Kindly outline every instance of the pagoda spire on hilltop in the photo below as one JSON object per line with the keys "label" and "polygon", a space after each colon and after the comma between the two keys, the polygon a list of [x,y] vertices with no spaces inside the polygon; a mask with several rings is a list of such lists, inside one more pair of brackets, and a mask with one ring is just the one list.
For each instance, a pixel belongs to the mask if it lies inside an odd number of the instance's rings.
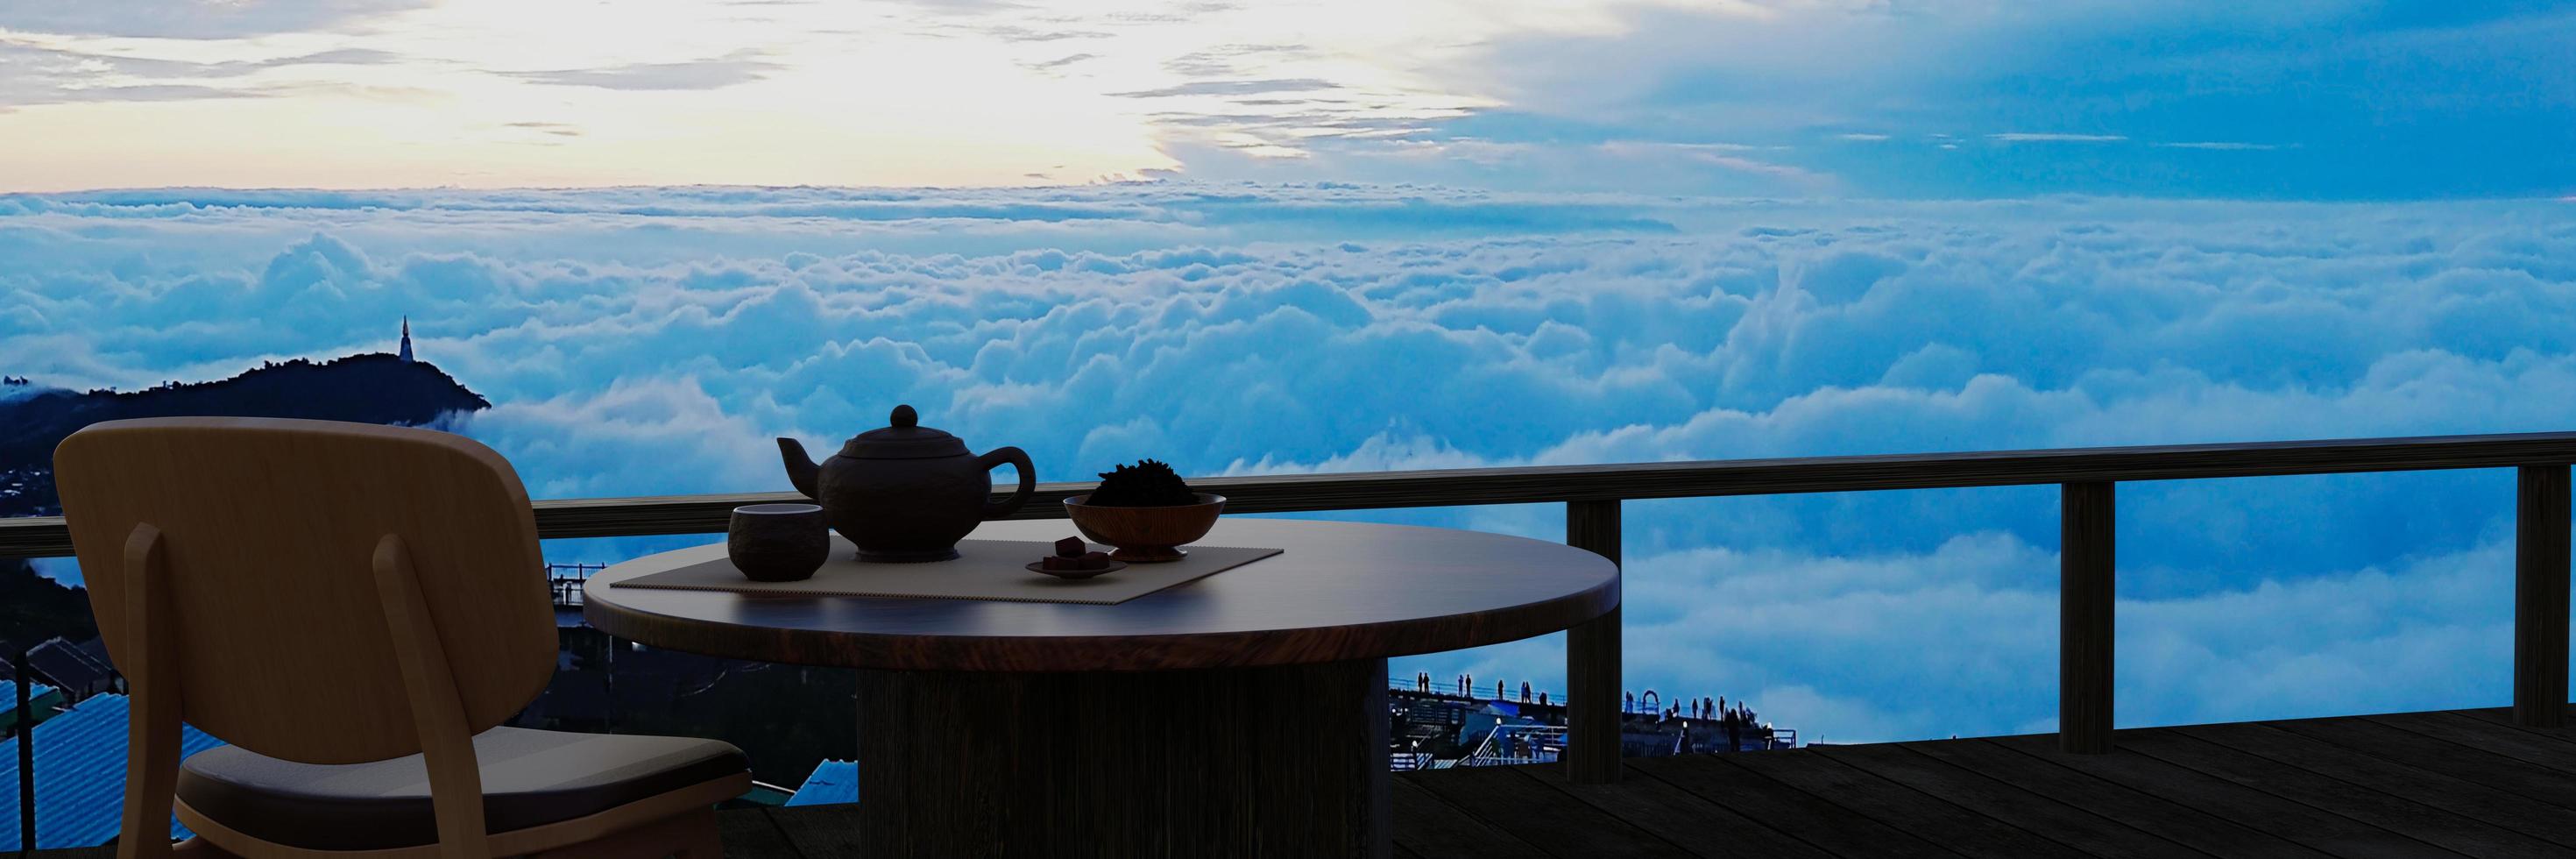
{"label": "pagoda spire on hilltop", "polygon": [[401,335],[398,352],[398,359],[406,364],[414,361],[414,355],[408,327],[407,314],[402,319]]}

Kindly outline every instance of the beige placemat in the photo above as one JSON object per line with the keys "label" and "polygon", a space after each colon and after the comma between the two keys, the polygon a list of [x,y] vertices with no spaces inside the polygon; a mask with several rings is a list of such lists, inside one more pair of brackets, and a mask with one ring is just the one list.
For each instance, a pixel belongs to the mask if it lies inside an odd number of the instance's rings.
{"label": "beige placemat", "polygon": [[857,561],[852,546],[835,534],[831,559],[809,579],[791,582],[758,582],[747,579],[724,557],[680,568],[612,583],[614,587],[723,591],[766,594],[984,600],[1112,605],[1278,554],[1280,549],[1191,545],[1182,560],[1163,563],[1132,563],[1120,570],[1082,580],[1066,580],[1027,570],[1024,565],[1053,553],[1053,544],[1045,542],[968,540],[958,543],[959,559],[939,562],[898,564]]}

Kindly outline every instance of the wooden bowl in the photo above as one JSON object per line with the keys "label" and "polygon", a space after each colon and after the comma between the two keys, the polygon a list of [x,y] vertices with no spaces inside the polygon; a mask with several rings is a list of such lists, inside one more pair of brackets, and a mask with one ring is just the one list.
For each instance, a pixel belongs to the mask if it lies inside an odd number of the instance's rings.
{"label": "wooden bowl", "polygon": [[1223,496],[1197,492],[1198,504],[1148,507],[1109,507],[1088,505],[1089,494],[1070,497],[1063,502],[1070,519],[1087,540],[1116,547],[1112,559],[1132,563],[1176,562],[1187,554],[1179,547],[1201,538],[1212,528],[1227,501]]}

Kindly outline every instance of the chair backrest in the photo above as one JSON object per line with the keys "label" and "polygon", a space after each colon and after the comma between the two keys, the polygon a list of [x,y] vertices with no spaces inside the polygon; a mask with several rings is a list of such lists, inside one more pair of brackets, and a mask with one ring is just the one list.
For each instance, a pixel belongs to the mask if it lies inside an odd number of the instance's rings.
{"label": "chair backrest", "polygon": [[387,534],[406,544],[436,639],[443,648],[471,733],[502,723],[542,691],[553,671],[557,641],[531,507],[519,478],[503,457],[469,438],[436,431],[321,421],[237,418],[167,418],[102,422],[73,433],[55,451],[56,480],[94,612],[114,661],[142,656],[142,642],[124,621],[125,543],[140,524],[161,531],[173,621],[155,632],[175,637],[176,671],[147,671],[154,678],[175,677],[182,718],[207,733],[262,755],[309,763],[373,762],[423,750],[373,573],[373,553]]}

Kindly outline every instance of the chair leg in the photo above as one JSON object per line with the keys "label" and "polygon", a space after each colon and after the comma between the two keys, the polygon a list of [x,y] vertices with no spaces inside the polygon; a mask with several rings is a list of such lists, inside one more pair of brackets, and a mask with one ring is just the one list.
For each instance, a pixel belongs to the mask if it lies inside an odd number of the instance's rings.
{"label": "chair leg", "polygon": [[724,852],[715,811],[711,806],[683,816],[687,818],[683,825],[682,839],[676,843],[680,846],[673,855],[678,859],[724,859]]}
{"label": "chair leg", "polygon": [[723,851],[714,810],[708,807],[679,813],[582,843],[569,845],[529,855],[528,859],[684,859],[723,859]]}

